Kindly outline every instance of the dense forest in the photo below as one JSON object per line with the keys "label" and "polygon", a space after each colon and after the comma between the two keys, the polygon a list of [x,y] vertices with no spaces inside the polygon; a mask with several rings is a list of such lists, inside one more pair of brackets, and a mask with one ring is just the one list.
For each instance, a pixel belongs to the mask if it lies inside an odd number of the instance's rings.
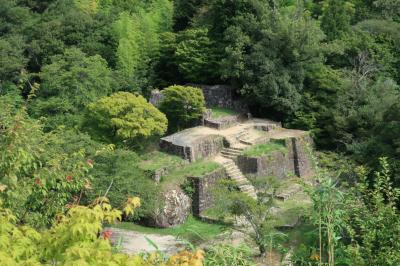
{"label": "dense forest", "polygon": [[[272,265],[272,253],[289,259],[293,265],[400,265],[400,259],[400,6],[400,0],[391,0],[0,0],[0,265]],[[246,104],[253,116],[282,122],[285,128],[309,131],[314,141],[315,185],[302,184],[311,201],[298,229],[282,233],[271,225],[271,178],[260,181],[265,193],[260,193],[256,201],[237,192],[228,180],[214,191],[227,216],[244,216],[252,226],[249,242],[239,247],[221,242],[205,249],[196,243],[187,245],[192,248],[168,257],[162,254],[124,255],[108,241],[109,235],[101,228],[118,220],[148,226],[149,219],[160,206],[159,194],[169,186],[155,184],[148,172],[157,164],[177,164],[178,160],[156,151],[160,137],[193,126],[205,110],[204,96],[187,84],[225,84],[234,88],[234,97]],[[158,108],[148,102],[153,89],[164,91],[165,99]],[[205,171],[218,167],[211,163],[199,162],[186,171]],[[181,180],[184,173],[178,169],[164,180]],[[194,191],[184,182],[178,181],[188,196]],[[191,217],[193,223],[201,223]]]}

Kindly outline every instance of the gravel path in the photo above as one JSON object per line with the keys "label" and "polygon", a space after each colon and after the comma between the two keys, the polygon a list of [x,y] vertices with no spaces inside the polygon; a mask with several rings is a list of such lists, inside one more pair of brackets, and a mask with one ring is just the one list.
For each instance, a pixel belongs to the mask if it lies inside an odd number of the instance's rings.
{"label": "gravel path", "polygon": [[121,252],[129,254],[133,254],[143,252],[152,252],[156,251],[156,248],[150,244],[146,237],[156,244],[159,251],[163,252],[169,255],[176,253],[181,250],[185,247],[183,243],[171,235],[167,235],[147,234],[128,230],[113,228],[106,228],[106,230],[111,230],[112,234],[110,238],[111,243],[114,245],[118,244],[119,241],[121,241]]}

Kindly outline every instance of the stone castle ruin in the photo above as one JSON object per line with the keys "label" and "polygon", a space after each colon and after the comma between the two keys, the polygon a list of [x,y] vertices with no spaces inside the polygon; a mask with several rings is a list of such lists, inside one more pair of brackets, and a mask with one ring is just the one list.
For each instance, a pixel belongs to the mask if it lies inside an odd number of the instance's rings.
{"label": "stone castle ruin", "polygon": [[[236,181],[240,190],[253,198],[257,197],[256,190],[245,175],[260,176],[273,176],[283,179],[291,177],[306,177],[312,175],[312,165],[310,155],[312,140],[308,132],[304,131],[282,128],[281,123],[265,119],[252,118],[246,113],[247,109],[241,103],[233,101],[231,88],[224,86],[204,86],[190,85],[199,87],[203,90],[208,107],[218,106],[231,108],[239,111],[239,115],[230,116],[219,119],[212,119],[209,111],[203,118],[202,125],[184,130],[160,139],[160,147],[162,151],[179,156],[189,162],[206,159],[215,161],[224,167],[220,170],[202,177],[193,177],[192,181],[195,191],[193,198],[192,208],[195,215],[200,216],[203,211],[212,205],[211,187],[220,179],[228,178]],[[246,151],[258,145],[269,143],[279,144],[283,149],[273,150],[265,154],[248,155]],[[162,92],[153,92],[151,102],[156,105],[162,98]]]}

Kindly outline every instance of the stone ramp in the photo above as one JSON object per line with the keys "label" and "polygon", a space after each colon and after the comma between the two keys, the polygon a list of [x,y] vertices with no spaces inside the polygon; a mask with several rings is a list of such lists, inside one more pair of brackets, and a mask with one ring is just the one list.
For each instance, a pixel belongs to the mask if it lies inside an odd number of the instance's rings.
{"label": "stone ramp", "polygon": [[170,255],[177,253],[185,248],[185,244],[182,242],[176,239],[176,237],[169,235],[147,234],[123,229],[113,228],[105,228],[105,230],[110,230],[112,233],[110,239],[111,244],[115,246],[121,243],[121,252],[128,254],[135,254],[144,252],[148,252],[150,253],[158,250],[145,238],[149,239],[157,245],[159,251],[164,253]]}

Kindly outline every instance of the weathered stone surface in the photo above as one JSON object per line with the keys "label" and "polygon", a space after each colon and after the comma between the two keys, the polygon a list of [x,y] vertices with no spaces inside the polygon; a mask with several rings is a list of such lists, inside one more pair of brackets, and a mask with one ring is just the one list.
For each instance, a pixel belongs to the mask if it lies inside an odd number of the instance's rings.
{"label": "weathered stone surface", "polygon": [[288,150],[289,161],[293,161],[294,173],[296,176],[301,177],[307,176],[312,174],[313,170],[312,169],[312,162],[310,157],[310,153],[313,145],[312,138],[307,134],[304,135],[285,139],[285,145]]}
{"label": "weathered stone surface", "polygon": [[238,123],[240,119],[240,116],[228,116],[221,119],[215,119],[209,118],[204,120],[204,126],[211,127],[209,128],[214,128],[219,130],[224,129],[226,129]]}
{"label": "weathered stone surface", "polygon": [[219,180],[227,178],[226,170],[222,168],[216,170],[213,172],[205,175],[201,177],[192,177],[190,178],[192,185],[194,189],[194,193],[192,197],[193,203],[192,201],[192,206],[193,214],[198,217],[201,217],[202,212],[208,208],[212,206],[213,202],[212,189]]}
{"label": "weathered stone surface", "polygon": [[292,160],[290,160],[287,153],[280,151],[273,151],[268,154],[258,157],[239,156],[237,161],[239,167],[243,173],[248,174],[253,174],[259,176],[274,176],[280,178],[285,178],[289,176],[294,175],[294,165]]}
{"label": "weathered stone surface", "polygon": [[[287,138],[283,140],[288,152],[278,151],[273,151],[262,156],[253,157],[242,155],[238,156],[237,163],[241,171],[245,174],[253,174],[259,176],[274,176],[280,178],[284,178],[292,176],[304,177],[312,174],[312,164],[308,148],[312,143],[311,139],[307,134],[303,136]],[[273,141],[283,141],[281,140],[272,140]]]}
{"label": "weathered stone surface", "polygon": [[164,207],[157,212],[154,216],[151,222],[152,226],[164,228],[170,227],[184,223],[189,215],[191,210],[191,200],[178,186],[176,188],[169,190],[162,195],[164,203]]}
{"label": "weathered stone surface", "polygon": [[[243,113],[248,113],[248,109],[246,105],[242,101],[234,99],[234,90],[232,87],[225,85],[215,85],[209,86],[211,85],[189,84],[184,85],[186,86],[190,86],[194,87],[199,88],[203,91],[203,93],[207,107],[221,107],[234,109]],[[153,90],[150,97],[149,102],[158,107],[161,101],[162,101],[163,97],[162,91],[157,90]]]}
{"label": "weathered stone surface", "polygon": [[164,97],[164,96],[161,91],[160,91],[156,89],[151,91],[151,95],[149,101],[153,105],[158,107],[163,99]]}
{"label": "weathered stone surface", "polygon": [[223,147],[223,136],[217,135],[204,135],[194,134],[193,130],[185,130],[172,135],[161,139],[160,142],[160,147],[162,151],[172,154],[177,155],[190,162],[193,162],[199,159],[210,157],[214,155],[218,154]]}

